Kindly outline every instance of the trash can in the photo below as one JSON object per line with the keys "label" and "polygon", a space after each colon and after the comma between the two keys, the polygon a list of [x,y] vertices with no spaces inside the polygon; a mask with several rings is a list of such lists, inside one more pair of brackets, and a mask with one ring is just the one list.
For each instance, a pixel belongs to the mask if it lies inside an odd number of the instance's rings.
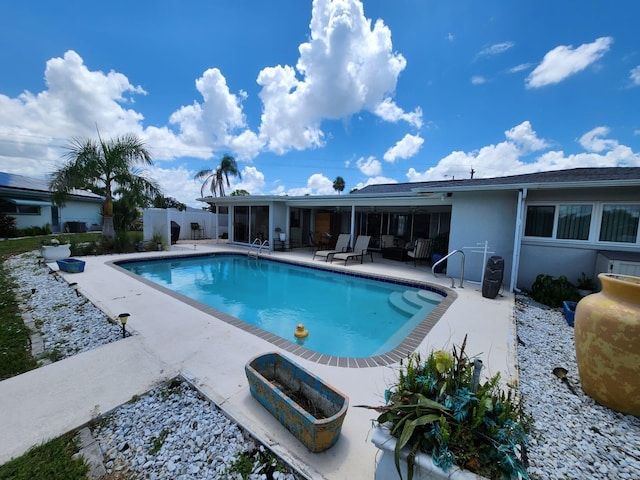
{"label": "trash can", "polygon": [[176,244],[179,238],[180,232],[180,226],[177,222],[173,221],[171,221],[171,242],[172,244]]}

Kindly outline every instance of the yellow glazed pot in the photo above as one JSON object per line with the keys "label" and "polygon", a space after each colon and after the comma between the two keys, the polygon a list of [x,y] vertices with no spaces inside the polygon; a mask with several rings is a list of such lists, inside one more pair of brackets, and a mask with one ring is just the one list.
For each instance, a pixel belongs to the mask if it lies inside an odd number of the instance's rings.
{"label": "yellow glazed pot", "polygon": [[640,277],[600,273],[598,277],[602,285],[602,291],[585,297],[578,302],[575,313],[575,344],[578,369],[583,390],[602,405],[622,413],[640,416]]}

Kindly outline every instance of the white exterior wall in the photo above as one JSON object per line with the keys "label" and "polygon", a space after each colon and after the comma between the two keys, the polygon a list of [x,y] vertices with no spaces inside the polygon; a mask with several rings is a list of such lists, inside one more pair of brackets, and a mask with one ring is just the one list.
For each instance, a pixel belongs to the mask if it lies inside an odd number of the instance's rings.
{"label": "white exterior wall", "polygon": [[[102,202],[82,202],[71,200],[67,200],[64,207],[59,207],[59,223],[60,227],[64,232],[65,222],[81,222],[87,224],[87,230],[100,230],[102,227]],[[51,223],[51,210],[49,209],[48,217],[49,217],[48,223]]]}
{"label": "white exterior wall", "polygon": [[[102,223],[102,202],[85,202],[74,200],[67,200],[65,206],[58,208],[59,222],[60,229],[63,230],[66,222],[83,222],[87,224],[87,229],[91,229],[91,225],[97,225],[100,230]],[[52,211],[52,206],[40,206],[40,215],[28,214],[11,214],[16,220],[16,228],[21,229],[32,227],[43,227],[47,225],[53,226]]]}
{"label": "white exterior wall", "polygon": [[149,241],[157,231],[161,233],[164,239],[166,244],[170,244],[171,232],[171,221],[174,221],[180,225],[180,229],[179,240],[188,240],[192,239],[192,234],[191,223],[199,223],[202,230],[200,238],[215,239],[224,233],[228,233],[228,215],[224,214],[219,215],[219,225],[216,226],[216,214],[205,211],[179,211],[175,209],[168,209],[150,208],[143,211],[143,237],[145,241]]}
{"label": "white exterior wall", "polygon": [[[504,260],[504,270],[503,285],[508,286],[510,282],[516,220],[517,192],[454,192],[452,198],[452,211],[449,250],[461,249],[465,254],[465,279],[474,282],[481,282],[485,264],[483,253],[474,253],[478,246],[487,241],[490,253],[486,256],[501,256]],[[456,278],[460,278],[461,255],[457,254],[449,259],[447,265],[447,276]]]}
{"label": "white exterior wall", "polygon": [[[537,275],[542,274],[550,275],[557,278],[562,275],[566,276],[569,281],[575,285],[583,272],[589,277],[595,278],[595,271],[597,252],[603,250],[626,252],[640,252],[638,244],[616,244],[597,241],[596,232],[598,225],[594,225],[599,219],[594,213],[591,226],[592,230],[591,239],[587,241],[563,240],[548,238],[523,238],[522,243],[517,287],[529,291]],[[529,190],[526,201],[525,210],[526,219],[526,205],[536,205],[545,204],[556,205],[563,202],[592,204],[596,202],[624,202],[637,203],[639,198],[637,191],[633,188],[618,187],[606,189],[558,190]]]}
{"label": "white exterior wall", "polygon": [[16,219],[16,229],[23,229],[31,227],[43,227],[48,224],[51,225],[51,206],[41,206],[40,209],[40,215],[30,214],[18,214],[14,213],[8,214]]}

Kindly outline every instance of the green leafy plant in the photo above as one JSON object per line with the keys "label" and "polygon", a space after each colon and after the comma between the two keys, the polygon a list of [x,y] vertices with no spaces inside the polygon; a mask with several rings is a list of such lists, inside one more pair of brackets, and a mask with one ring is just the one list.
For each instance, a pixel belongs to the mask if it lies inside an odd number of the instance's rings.
{"label": "green leafy plant", "polygon": [[16,227],[17,222],[16,218],[4,213],[0,212],[0,237],[12,238],[16,236],[18,231]]}
{"label": "green leafy plant", "polygon": [[539,274],[532,286],[530,294],[533,299],[548,306],[555,308],[562,306],[564,300],[577,301],[581,298],[575,287],[565,276],[560,276],[557,279],[549,275]]}
{"label": "green leafy plant", "polygon": [[589,277],[584,273],[586,272],[582,272],[582,275],[577,279],[577,283],[576,285],[578,289],[585,290],[595,290],[596,286],[594,282],[593,278]]}
{"label": "green leafy plant", "polygon": [[390,434],[398,438],[395,449],[395,463],[401,478],[400,453],[403,448],[409,448],[408,465],[408,478],[412,479],[416,453],[421,452],[431,455],[434,464],[446,472],[453,464],[491,479],[512,478],[528,478],[526,471],[526,455],[527,435],[530,428],[530,419],[523,411],[513,387],[500,386],[500,374],[480,383],[481,360],[471,360],[465,353],[466,337],[460,349],[453,347],[452,353],[441,351],[431,352],[425,361],[418,353],[410,354],[407,359],[402,361],[397,385],[385,392],[386,405],[381,407],[370,407],[380,412],[376,422],[389,425]]}
{"label": "green leafy plant", "polygon": [[44,246],[58,246],[67,244],[71,243],[63,236],[56,236],[44,239],[41,243]]}
{"label": "green leafy plant", "polygon": [[162,247],[160,248],[164,249],[164,239],[162,233],[158,231],[155,231],[152,236],[151,242],[152,246],[152,247],[156,247],[157,245],[161,245]]}

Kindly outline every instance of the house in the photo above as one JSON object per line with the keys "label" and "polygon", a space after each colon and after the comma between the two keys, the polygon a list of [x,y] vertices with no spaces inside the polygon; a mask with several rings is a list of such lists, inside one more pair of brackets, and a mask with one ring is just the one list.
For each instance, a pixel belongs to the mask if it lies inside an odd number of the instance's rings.
{"label": "house", "polygon": [[[626,259],[627,273],[640,275],[640,167],[612,167],[608,168],[582,168],[491,178],[371,185],[347,195],[309,196],[300,197],[266,196],[205,197],[198,200],[229,211],[229,242],[250,245],[255,239],[268,240],[271,247],[293,248],[331,241],[340,233],[351,233],[352,246],[357,235],[372,235],[372,248],[382,249],[382,235],[393,235],[395,248],[402,248],[419,238],[441,239],[445,242],[444,253],[460,250],[448,259],[447,276],[458,277],[464,264],[465,279],[481,282],[488,255],[504,258],[503,284],[507,289],[529,289],[538,274],[565,275],[574,284],[584,271],[589,276],[595,276],[602,259]],[[279,244],[276,227],[285,232],[288,240]]]}
{"label": "house", "polygon": [[102,206],[105,198],[88,191],[74,190],[66,199],[64,207],[55,206],[51,201],[52,194],[45,180],[8,173],[0,172],[0,212],[10,215],[16,219],[16,228],[20,229],[50,226],[53,232],[80,232],[88,230],[100,230],[102,223]]}

